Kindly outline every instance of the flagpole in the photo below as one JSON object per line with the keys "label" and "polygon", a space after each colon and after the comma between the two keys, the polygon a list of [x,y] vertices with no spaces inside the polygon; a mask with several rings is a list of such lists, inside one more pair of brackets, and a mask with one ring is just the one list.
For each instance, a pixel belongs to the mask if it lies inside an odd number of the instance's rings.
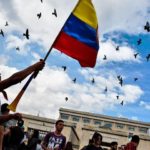
{"label": "flagpole", "polygon": [[[32,74],[21,90],[18,94],[14,100],[7,108],[8,108],[14,112],[16,111],[17,103],[18,105],[19,101],[24,93],[25,93],[25,91],[34,77],[35,79],[37,75],[38,75],[39,71],[36,71],[33,73]],[[77,3],[74,8],[73,10],[64,23],[64,24],[61,29],[58,33],[58,34],[55,39],[53,43],[49,49],[43,60],[45,62],[47,59],[52,50],[54,44],[63,28],[66,22],[69,18],[76,7],[78,3]]]}

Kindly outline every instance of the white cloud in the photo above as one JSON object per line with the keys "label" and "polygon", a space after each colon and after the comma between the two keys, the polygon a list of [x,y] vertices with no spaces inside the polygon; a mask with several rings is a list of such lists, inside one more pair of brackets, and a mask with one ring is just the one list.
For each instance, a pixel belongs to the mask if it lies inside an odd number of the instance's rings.
{"label": "white cloud", "polygon": [[5,55],[0,55],[0,65],[4,64],[5,66],[9,60],[9,57]]}
{"label": "white cloud", "polygon": [[[61,107],[66,107],[76,109],[92,111],[99,110],[99,114],[106,109],[113,109],[123,99],[127,105],[138,101],[143,92],[139,86],[125,84],[122,88],[118,83],[115,72],[111,70],[107,72],[107,75],[100,74],[98,70],[95,69],[83,70],[79,73],[85,78],[86,82],[73,84],[69,75],[65,72],[54,67],[50,68],[47,65],[44,70],[39,75],[31,84],[22,98],[18,106],[18,111],[27,113],[36,114],[40,111],[41,115],[53,118],[54,117],[58,117],[58,109]],[[34,42],[43,47],[41,48],[47,51],[55,38],[78,0],[72,1],[65,0],[61,1],[51,0],[44,0],[43,4],[36,0],[28,0],[24,1],[16,0],[2,0],[0,3],[0,27],[3,28],[7,35],[6,39],[7,45],[7,49],[14,49],[17,45],[20,46],[20,54],[26,54],[31,50],[28,44],[32,44]],[[117,30],[121,30],[130,33],[134,33],[141,32],[144,24],[147,20],[146,10],[149,5],[148,0],[136,0],[133,2],[126,0],[122,1],[118,0],[94,0],[94,3],[97,9],[97,13],[99,17],[100,29],[100,37],[105,33]],[[140,57],[134,59],[135,50],[127,46],[120,46],[120,52],[115,50],[116,45],[110,41],[102,42],[98,57],[98,64],[101,64],[110,61],[118,62],[123,61],[140,62]],[[9,58],[7,58],[2,55],[0,57],[0,68],[4,78],[8,77],[18,69],[5,66]],[[13,100],[24,84],[26,80],[19,84],[11,87],[7,89],[9,98]],[[29,41],[25,40],[22,35],[28,27],[29,29],[30,37]],[[56,18],[51,14],[54,8],[57,8],[58,17]],[[32,54],[35,60],[39,59],[40,55],[34,52]],[[120,91],[120,100],[116,102],[116,94]],[[42,11],[42,17],[38,20],[36,14]],[[96,83],[92,86],[90,81],[94,76]],[[108,59],[107,61],[102,61],[103,55],[107,55]],[[10,23],[8,27],[4,27],[6,20]],[[108,93],[103,93],[106,86],[108,87]],[[65,101],[65,97],[69,98],[68,102]],[[13,34],[17,32],[18,37]]]}
{"label": "white cloud", "polygon": [[140,106],[144,107],[145,109],[150,110],[150,103],[148,102],[140,101]]}
{"label": "white cloud", "polygon": [[122,90],[124,94],[124,98],[126,103],[135,103],[140,97],[143,93],[143,92],[140,87],[132,85],[124,85],[122,88]]}
{"label": "white cloud", "polygon": [[[4,23],[5,25],[6,20],[10,23],[9,27],[5,28],[5,33],[11,34],[11,31],[19,31],[21,37],[23,32],[25,32],[26,28],[29,28],[30,38],[31,41],[37,42],[43,46],[47,50],[50,46],[59,32],[65,21],[72,11],[78,1],[69,1],[65,0],[61,1],[50,0],[52,1],[45,0],[43,4],[40,3],[40,1],[32,0],[21,1],[19,0],[12,0],[4,1],[4,0],[0,2],[0,6],[1,12],[0,19],[2,23],[0,26],[4,28]],[[102,37],[104,33],[106,33],[117,30],[121,30],[130,33],[144,32],[143,27],[146,21],[149,20],[147,10],[150,5],[148,0],[135,0],[133,4],[130,0],[119,1],[121,0],[94,0],[94,4],[97,10],[98,18],[100,25],[99,24],[100,30],[100,36]],[[57,10],[58,16],[56,19],[52,14],[54,8],[58,9]],[[42,17],[38,20],[37,16],[36,16],[38,12],[42,12]]]}
{"label": "white cloud", "polygon": [[[19,55],[20,54],[23,55],[27,55],[30,50],[30,47],[27,45],[31,42],[30,41],[25,39],[21,39],[18,37],[14,35],[8,35],[6,39],[6,45],[7,45],[6,49],[9,50],[17,51]],[[18,46],[20,50],[18,52],[16,49]]]}
{"label": "white cloud", "polygon": [[128,33],[135,33],[144,32],[143,27],[146,21],[150,19],[149,17],[148,10],[150,6],[149,0],[134,0],[134,2],[132,2],[129,0],[122,0],[124,1],[116,0],[94,0],[95,7],[96,7],[99,20],[100,33],[104,33],[109,32],[116,30],[119,30],[124,31]]}
{"label": "white cloud", "polygon": [[[113,42],[112,41],[108,41],[106,42],[101,42],[100,45],[100,49],[98,54],[98,58],[97,60],[99,65],[102,64],[110,62],[126,62],[124,61],[128,62],[126,61],[131,62],[140,62],[140,58],[139,56],[135,59],[134,55],[136,52],[135,50],[127,46],[121,46],[119,47],[119,51],[116,51],[116,49],[117,45]],[[107,60],[103,60],[104,56],[105,54],[107,58]]]}
{"label": "white cloud", "polygon": [[139,120],[137,116],[132,116],[131,119],[136,121],[140,121]]}
{"label": "white cloud", "polygon": [[[21,37],[27,28],[29,29],[30,39],[31,42],[37,42],[42,45],[45,49],[46,50],[50,47],[52,43],[62,27],[65,21],[70,14],[73,8],[76,3],[76,1],[70,2],[69,4],[67,0],[61,1],[57,1],[53,0],[49,1],[45,1],[42,5],[40,1],[32,0],[25,0],[27,1],[14,0],[10,1],[10,0],[6,2],[4,1],[0,2],[0,6],[2,14],[3,14],[1,19],[2,19],[5,24],[6,19],[8,21],[10,25],[7,29],[6,32],[11,35],[11,31],[19,31]],[[54,8],[58,9],[57,10],[58,16],[57,18],[52,15]],[[37,13],[38,13],[41,12],[42,16],[39,20],[37,17]],[[13,7],[9,8],[10,4]],[[13,14],[18,14],[16,15]]]}
{"label": "white cloud", "polygon": [[[92,86],[90,81],[82,84],[77,82],[75,85],[70,78],[67,73],[54,67],[49,68],[47,65],[42,72],[40,72],[39,76],[33,81],[22,98],[18,106],[17,110],[21,112],[30,113],[36,115],[39,111],[43,113],[41,115],[49,117],[54,118],[58,117],[58,110],[60,107],[64,107],[86,111],[86,110],[94,112],[98,109],[100,114],[107,108],[112,109],[118,104],[121,102],[116,100],[117,91],[114,89],[117,87],[122,91],[122,95],[120,95],[124,100],[126,104],[137,102],[142,93],[141,89],[137,86],[125,85],[122,89],[113,75],[114,74],[110,74],[108,78],[97,76],[95,77],[96,83]],[[14,99],[21,88],[25,82],[24,80],[21,84],[13,86],[8,89],[7,90],[9,98],[12,100]],[[18,71],[14,68],[7,67],[5,66],[1,66],[3,72],[5,77],[11,75],[12,73]],[[108,88],[108,93],[104,93],[104,89],[107,84]],[[66,102],[64,97],[68,97],[69,100]],[[86,73],[86,79],[88,79],[88,73]]]}
{"label": "white cloud", "polygon": [[[41,59],[40,55],[35,52],[32,52],[32,54],[33,58],[37,61],[36,62]],[[34,63],[34,62],[33,61],[33,63]]]}

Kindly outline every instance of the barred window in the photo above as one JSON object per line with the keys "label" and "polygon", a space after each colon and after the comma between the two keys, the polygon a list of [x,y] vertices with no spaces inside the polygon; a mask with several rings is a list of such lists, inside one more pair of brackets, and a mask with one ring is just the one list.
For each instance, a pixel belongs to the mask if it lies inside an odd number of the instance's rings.
{"label": "barred window", "polygon": [[76,122],[79,122],[80,118],[79,116],[72,116],[72,120]]}
{"label": "barred window", "polygon": [[97,120],[94,120],[94,124],[97,125],[101,125],[101,121]]}
{"label": "barred window", "polygon": [[133,126],[128,126],[128,130],[133,131],[135,131],[135,127]]}
{"label": "barred window", "polygon": [[124,125],[123,124],[117,123],[116,126],[117,128],[122,129],[124,128]]}
{"label": "barred window", "polygon": [[90,123],[90,119],[88,118],[83,118],[83,122],[86,123]]}
{"label": "barred window", "polygon": [[61,118],[67,120],[69,119],[69,115],[61,113]]}
{"label": "barred window", "polygon": [[139,131],[143,133],[147,133],[148,132],[148,128],[143,127],[139,127]]}

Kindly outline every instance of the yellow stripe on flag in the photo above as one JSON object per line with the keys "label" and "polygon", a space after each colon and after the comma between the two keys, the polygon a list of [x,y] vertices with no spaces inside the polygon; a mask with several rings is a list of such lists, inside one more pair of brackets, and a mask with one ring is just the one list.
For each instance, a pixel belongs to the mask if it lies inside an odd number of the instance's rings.
{"label": "yellow stripe on flag", "polygon": [[77,5],[73,11],[73,14],[78,18],[89,25],[95,29],[97,29],[98,25],[97,16],[96,17],[96,12],[92,3],[91,0],[79,0],[78,4]]}

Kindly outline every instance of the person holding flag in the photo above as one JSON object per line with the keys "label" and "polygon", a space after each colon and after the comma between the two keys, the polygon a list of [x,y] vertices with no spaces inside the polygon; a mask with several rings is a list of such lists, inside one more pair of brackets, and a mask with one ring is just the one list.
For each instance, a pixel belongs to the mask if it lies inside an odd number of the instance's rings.
{"label": "person holding flag", "polygon": [[[84,67],[94,67],[96,63],[97,56],[99,48],[98,29],[98,23],[95,9],[92,3],[92,0],[79,0],[77,4],[60,31],[54,42],[51,46],[45,57],[43,62],[45,62],[53,48],[54,48],[77,60],[78,60],[81,66]],[[24,86],[18,94],[14,100],[9,106],[9,110],[16,111],[16,107],[20,100],[23,94],[29,85],[33,78],[35,78],[36,73],[35,73],[30,76],[30,77]],[[30,68],[30,73],[28,72],[24,78],[31,73],[35,71],[37,71]],[[1,89],[0,87],[0,91],[4,89],[3,88]]]}
{"label": "person holding flag", "polygon": [[[1,92],[5,91],[3,90],[11,86],[21,82],[23,80],[29,75],[32,73],[37,72],[43,69],[43,68],[45,64],[43,60],[40,60],[40,61],[25,69],[21,71],[14,74],[8,78],[2,81],[0,81],[0,92]],[[4,133],[4,128],[1,124],[8,121],[12,119],[18,120],[22,118],[20,117],[22,117],[20,113],[14,113],[16,114],[0,115],[0,150],[2,150],[2,144]]]}
{"label": "person holding flag", "polygon": [[8,78],[2,81],[0,81],[0,92],[1,92],[5,89],[11,86],[21,82],[23,80],[29,75],[34,72],[36,72],[42,70],[45,64],[46,63],[42,60],[40,60],[40,61],[25,69],[14,74]]}
{"label": "person holding flag", "polygon": [[[98,22],[95,9],[92,3],[92,0],[79,0],[77,4],[68,18],[61,29],[46,55],[43,60],[46,61],[49,55],[53,48],[54,48],[71,57],[75,59],[80,63],[81,67],[89,67],[93,68],[95,66],[98,52],[99,48],[98,27]],[[15,112],[18,104],[22,96],[32,80],[35,76],[36,75],[32,74],[24,86],[18,94],[14,100],[9,106],[9,109]]]}

